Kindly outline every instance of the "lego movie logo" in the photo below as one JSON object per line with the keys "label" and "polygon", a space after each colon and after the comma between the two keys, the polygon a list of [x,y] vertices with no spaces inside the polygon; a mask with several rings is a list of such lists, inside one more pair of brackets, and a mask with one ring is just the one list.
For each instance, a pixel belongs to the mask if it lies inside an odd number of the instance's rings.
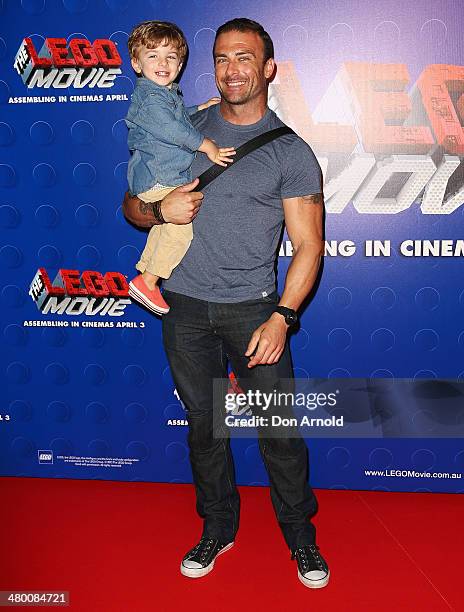
{"label": "lego movie logo", "polygon": [[325,179],[324,194],[327,213],[341,213],[352,202],[357,212],[365,214],[399,214],[419,201],[422,214],[449,215],[461,207],[464,201],[464,66],[436,64],[426,66],[411,88],[408,68],[403,64],[383,64],[364,62],[344,62],[339,71],[314,110],[310,109],[298,74],[292,61],[278,62],[277,79],[271,85],[269,103],[283,121],[292,127],[313,149],[321,166]]}
{"label": "lego movie logo", "polygon": [[97,39],[92,43],[86,39],[71,39],[68,46],[66,38],[46,38],[41,50],[37,52],[31,39],[27,37],[23,41],[16,55],[13,66],[29,89],[34,87],[49,88],[67,88],[71,86],[78,88],[109,88],[113,86],[115,77],[123,72],[120,68],[122,61],[114,42],[108,39]]}
{"label": "lego movie logo", "polygon": [[128,284],[124,275],[118,272],[108,272],[103,275],[99,271],[88,270],[81,273],[77,270],[60,269],[52,283],[45,268],[39,268],[30,285],[29,294],[42,314],[105,316],[123,316],[126,305],[130,304]]}

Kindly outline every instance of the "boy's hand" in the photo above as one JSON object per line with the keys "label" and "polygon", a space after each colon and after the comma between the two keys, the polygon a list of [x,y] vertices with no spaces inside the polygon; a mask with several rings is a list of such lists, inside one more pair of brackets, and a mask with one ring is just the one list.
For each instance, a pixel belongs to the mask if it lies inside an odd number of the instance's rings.
{"label": "boy's hand", "polygon": [[222,166],[227,166],[227,163],[231,163],[233,160],[231,156],[235,155],[236,151],[233,147],[227,147],[219,148],[212,140],[208,138],[204,138],[203,142],[199,148],[199,151],[205,153],[212,162]]}
{"label": "boy's hand", "polygon": [[236,154],[234,147],[219,148],[214,144],[216,151],[207,152],[208,157],[212,162],[222,166],[227,166],[228,163],[232,163],[234,158],[230,157]]}
{"label": "boy's hand", "polygon": [[209,107],[217,104],[220,103],[221,99],[220,97],[213,97],[206,102],[197,106],[199,111],[202,110],[209,108]]}

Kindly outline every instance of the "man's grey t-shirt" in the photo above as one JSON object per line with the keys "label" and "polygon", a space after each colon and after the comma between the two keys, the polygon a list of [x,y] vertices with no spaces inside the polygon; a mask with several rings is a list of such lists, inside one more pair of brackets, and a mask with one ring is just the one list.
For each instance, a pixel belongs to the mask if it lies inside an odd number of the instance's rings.
{"label": "man's grey t-shirt", "polygon": [[[235,163],[205,188],[201,208],[193,224],[193,240],[185,256],[163,285],[164,289],[211,302],[238,302],[258,298],[275,290],[275,259],[284,218],[282,199],[318,193],[322,192],[320,167],[310,147],[298,136],[290,134],[278,138]],[[274,112],[268,109],[260,121],[250,125],[235,125],[223,119],[217,104],[192,116],[192,123],[202,134],[214,140],[219,147],[237,147],[260,134],[283,125]],[[212,164],[206,155],[198,152],[192,167],[192,176],[198,176]]]}

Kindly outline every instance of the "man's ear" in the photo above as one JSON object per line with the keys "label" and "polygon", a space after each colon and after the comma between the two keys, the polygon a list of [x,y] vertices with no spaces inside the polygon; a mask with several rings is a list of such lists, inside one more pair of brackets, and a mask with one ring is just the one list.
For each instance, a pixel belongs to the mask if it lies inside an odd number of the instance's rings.
{"label": "man's ear", "polygon": [[264,74],[266,79],[270,79],[274,73],[275,69],[275,61],[273,58],[269,58],[266,62],[264,68]]}

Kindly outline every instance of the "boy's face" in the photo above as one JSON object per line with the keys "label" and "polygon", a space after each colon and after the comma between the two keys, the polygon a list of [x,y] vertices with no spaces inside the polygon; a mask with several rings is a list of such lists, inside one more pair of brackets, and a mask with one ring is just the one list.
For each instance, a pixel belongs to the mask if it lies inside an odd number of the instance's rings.
{"label": "boy's face", "polygon": [[152,81],[161,86],[170,86],[180,72],[182,65],[177,48],[170,44],[166,45],[162,43],[152,49],[143,46],[139,48],[137,58],[131,60],[132,66],[137,73]]}

